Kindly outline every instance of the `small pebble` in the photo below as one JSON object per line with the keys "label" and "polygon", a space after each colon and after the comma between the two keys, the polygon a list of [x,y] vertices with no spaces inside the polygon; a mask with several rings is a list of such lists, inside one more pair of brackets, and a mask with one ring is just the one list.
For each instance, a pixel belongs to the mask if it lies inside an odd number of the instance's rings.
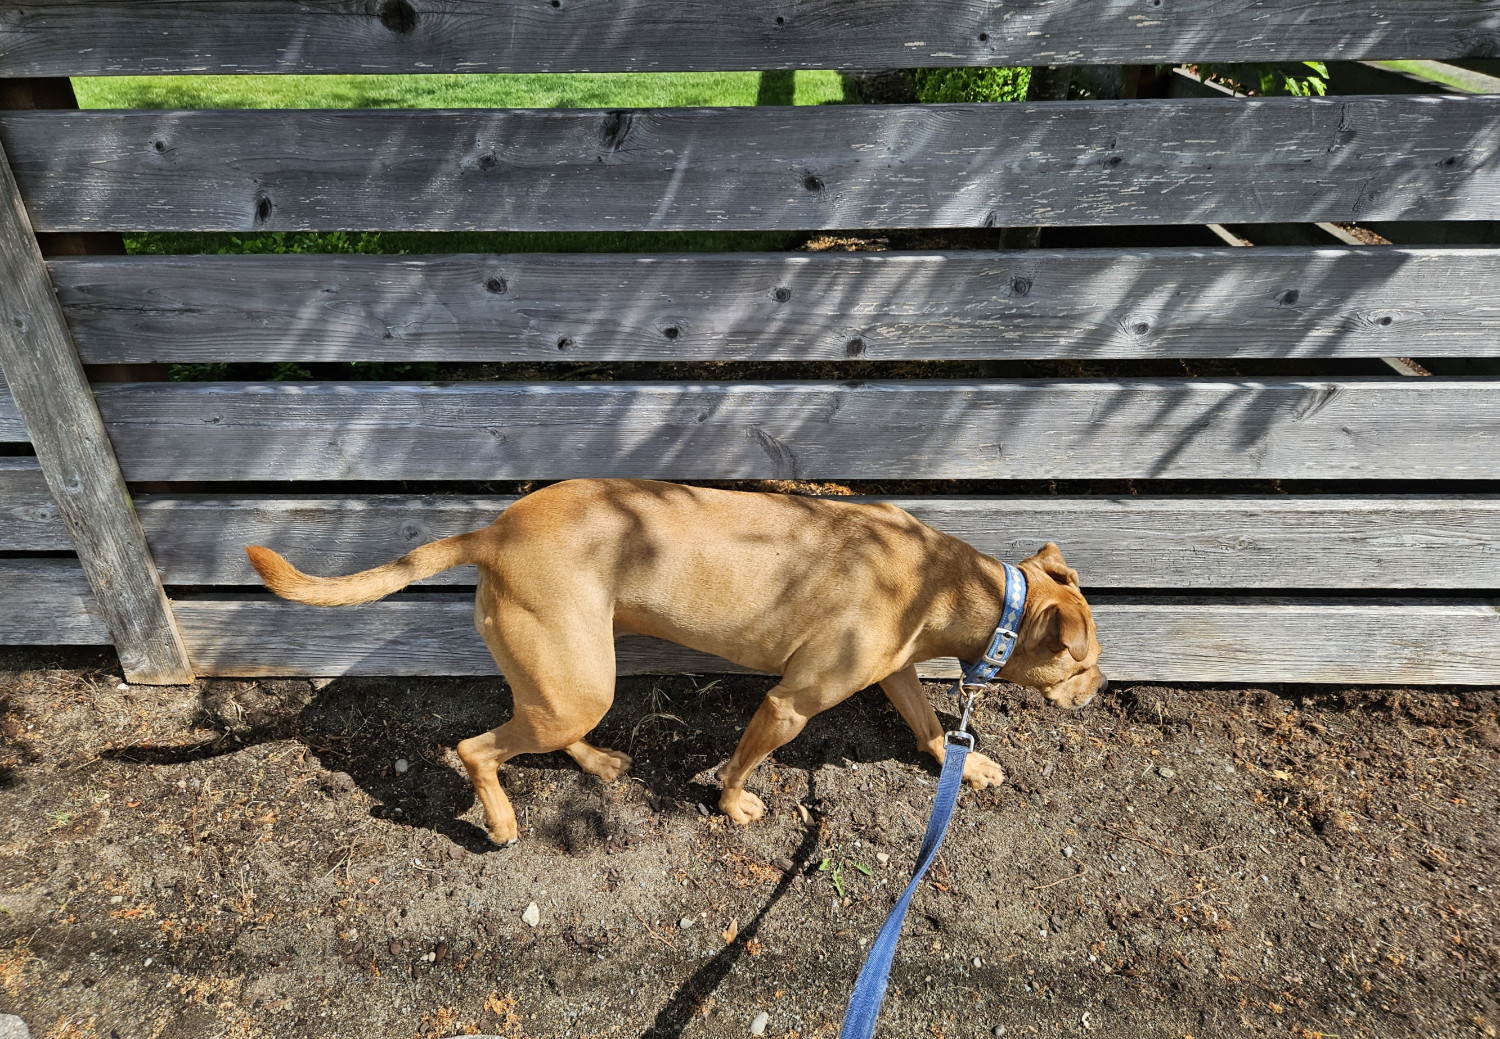
{"label": "small pebble", "polygon": [[765,1033],[769,1023],[769,1016],[767,1012],[761,1011],[753,1020],[750,1026],[750,1034],[757,1036],[763,1035]]}
{"label": "small pebble", "polygon": [[974,968],[982,968],[982,958],[975,956],[972,961]]}
{"label": "small pebble", "polygon": [[153,958],[149,957],[144,960],[144,966],[149,967],[153,964]]}
{"label": "small pebble", "polygon": [[524,923],[533,928],[539,925],[540,919],[540,911],[538,906],[535,902],[531,902],[526,908],[522,915],[522,919]]}
{"label": "small pebble", "polygon": [[707,818],[710,814],[710,811],[704,803],[700,802],[697,805],[697,809],[700,815]]}
{"label": "small pebble", "polygon": [[683,916],[678,923],[679,928],[685,930],[690,928],[693,924],[693,919],[688,916]]}
{"label": "small pebble", "polygon": [[399,758],[394,763],[394,771],[398,774],[403,774],[407,772],[409,768],[409,762],[403,758]]}
{"label": "small pebble", "polygon": [[110,903],[117,905],[123,902],[123,895],[116,895],[110,898]]}
{"label": "small pebble", "polygon": [[879,864],[883,866],[889,863],[890,858],[889,854],[882,852],[876,853],[876,858]]}
{"label": "small pebble", "polygon": [[1006,1026],[1002,1024],[995,1026],[992,1030],[992,1034],[997,1037],[1000,1037],[1006,1035]]}
{"label": "small pebble", "polygon": [[1168,767],[1162,767],[1158,769],[1159,776],[1166,779],[1173,779],[1176,775],[1176,771]]}
{"label": "small pebble", "polygon": [[1072,846],[1068,846],[1064,848],[1063,853],[1065,857],[1070,858],[1075,854],[1075,850]]}
{"label": "small pebble", "polygon": [[129,687],[127,683],[122,682],[118,683],[116,687],[118,691],[128,691]]}

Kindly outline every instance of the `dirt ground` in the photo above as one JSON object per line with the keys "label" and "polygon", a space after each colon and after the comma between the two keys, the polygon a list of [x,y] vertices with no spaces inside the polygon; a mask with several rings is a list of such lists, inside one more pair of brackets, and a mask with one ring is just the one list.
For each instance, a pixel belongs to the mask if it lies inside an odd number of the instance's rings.
{"label": "dirt ground", "polygon": [[[505,717],[509,696],[500,680],[207,681],[190,688],[124,687],[109,659],[0,655],[0,1011],[20,1014],[36,1037],[277,1036],[437,1037],[476,1032],[512,1037],[745,1036],[763,1011],[766,1036],[833,1037],[865,947],[906,879],[925,821],[937,774],[876,689],[818,718],[751,781],[770,809],[764,822],[743,831],[715,812],[713,777],[769,683],[755,678],[627,679],[593,741],[636,756],[630,778],[606,787],[561,755],[521,759],[503,771],[524,831],[515,847],[490,848],[451,746]],[[1500,744],[1496,691],[1123,687],[1078,713],[1060,711],[1015,687],[992,691],[979,713],[980,747],[1004,765],[1012,782],[999,791],[965,792],[941,861],[914,900],[879,1030],[884,1036],[1495,1036],[1499,1027]]]}

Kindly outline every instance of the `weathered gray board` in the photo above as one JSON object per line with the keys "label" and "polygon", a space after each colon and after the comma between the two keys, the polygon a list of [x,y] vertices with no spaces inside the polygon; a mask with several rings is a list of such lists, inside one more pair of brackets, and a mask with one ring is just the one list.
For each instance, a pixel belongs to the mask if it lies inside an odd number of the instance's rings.
{"label": "weathered gray board", "polygon": [[794,4],[725,3],[720,0],[616,0],[610,3],[498,3],[493,0],[391,0],[355,5],[335,0],[218,0],[210,4],[180,0],[11,0],[0,17],[0,76],[271,72],[426,73],[616,71],[1080,64],[1146,64],[1185,61],[1268,61],[1316,56],[1331,59],[1490,56],[1500,49],[1500,19],[1492,5],[1465,0],[1376,0],[1353,9],[1344,0],[1305,0],[1236,4],[1176,0],[1168,7],[1067,0],[1014,0],[1002,6],[980,0],[801,0]]}
{"label": "weathered gray board", "polygon": [[1500,353],[1500,249],[1229,248],[864,254],[316,256],[169,256],[57,259],[49,267],[81,357],[90,363],[249,361],[423,360],[486,361],[753,359],[1066,358],[1340,356],[1476,356]]}
{"label": "weathered gray board", "polygon": [[0,442],[26,443],[29,439],[23,420],[6,383],[3,371],[0,371]]}
{"label": "weathered gray board", "polygon": [[424,230],[775,229],[1450,219],[1494,219],[1500,212],[1500,97],[1395,96],[1333,99],[1305,98],[949,105],[643,109],[639,110],[56,111],[3,113],[0,131],[37,230]]}
{"label": "weathered gray board", "polygon": [[38,245],[4,153],[0,148],[0,360],[53,497],[60,511],[128,680],[162,684],[192,681],[192,675],[126,488],[46,272]]}
{"label": "weathered gray board", "polygon": [[39,465],[34,458],[0,458],[0,551],[71,551],[72,545],[60,513],[47,487]]}
{"label": "weathered gray board", "polygon": [[[1347,497],[1330,495],[1301,497],[888,498],[922,520],[1000,558],[1018,561],[1050,539],[1059,543],[1087,588],[1242,589],[1500,589],[1500,496]],[[284,552],[297,566],[322,575],[346,574],[380,564],[429,541],[489,525],[514,498],[386,496],[339,498],[144,497],[135,500],[155,560],[167,585],[256,585],[259,581],[244,553],[245,544],[267,545]],[[436,576],[424,585],[473,585],[474,569],[462,566]]]}
{"label": "weathered gray board", "polygon": [[0,558],[0,640],[2,645],[97,645],[110,643],[110,635],[100,616],[87,580],[77,560],[57,558]]}
{"label": "weathered gray board", "polygon": [[[1094,606],[1106,674],[1117,680],[1195,682],[1433,683],[1482,685],[1500,682],[1500,604],[1495,601],[1214,599],[1118,601],[1097,597]],[[196,669],[202,674],[231,676],[381,674],[494,674],[496,669],[473,625],[470,596],[416,593],[360,607],[325,609],[290,603],[266,595],[185,600],[174,604]],[[619,641],[620,673],[716,672],[734,669],[717,659],[642,638]]]}
{"label": "weathered gray board", "polygon": [[427,480],[559,479],[572,476],[648,476],[675,479],[1287,478],[1490,479],[1500,470],[1500,382],[1482,379],[1370,378],[1338,380],[1065,380],[752,383],[212,383],[99,384],[96,398],[129,480]]}

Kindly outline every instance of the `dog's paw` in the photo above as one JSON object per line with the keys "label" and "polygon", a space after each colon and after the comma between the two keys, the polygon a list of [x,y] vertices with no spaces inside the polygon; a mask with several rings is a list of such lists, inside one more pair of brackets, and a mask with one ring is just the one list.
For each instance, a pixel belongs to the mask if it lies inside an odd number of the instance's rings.
{"label": "dog's paw", "polygon": [[978,789],[1001,785],[1006,781],[1007,775],[994,761],[980,753],[970,753],[965,760],[963,778],[965,784]]}
{"label": "dog's paw", "polygon": [[761,818],[765,812],[765,806],[757,796],[747,791],[742,790],[733,792],[727,791],[721,796],[720,809],[737,824],[745,826]]}
{"label": "dog's paw", "polygon": [[518,842],[518,827],[513,818],[507,826],[492,826],[487,831],[490,839],[496,846],[505,847]]}
{"label": "dog's paw", "polygon": [[631,757],[621,752],[606,750],[600,750],[594,766],[590,771],[604,782],[612,782],[628,771],[632,763]]}

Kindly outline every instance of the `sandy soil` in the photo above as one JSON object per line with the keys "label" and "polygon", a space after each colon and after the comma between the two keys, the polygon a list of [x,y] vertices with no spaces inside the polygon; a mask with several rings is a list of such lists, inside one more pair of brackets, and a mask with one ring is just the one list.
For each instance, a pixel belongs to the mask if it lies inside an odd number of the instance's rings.
{"label": "sandy soil", "polygon": [[[622,680],[614,709],[591,740],[635,755],[631,777],[606,787],[561,755],[521,759],[504,772],[526,836],[511,849],[491,849],[450,747],[505,717],[509,698],[500,680],[213,681],[178,689],[124,688],[109,662],[10,653],[0,664],[0,1010],[22,1015],[36,1037],[281,1036],[433,1037],[478,1032],[514,1037],[745,1036],[762,1011],[768,1036],[833,1037],[866,944],[907,878],[937,774],[876,689],[819,718],[752,781],[770,815],[748,831],[717,815],[712,779],[769,682],[691,677]],[[1016,688],[994,690],[979,713],[980,745],[1012,774],[1003,790],[965,793],[942,859],[916,899],[895,965],[882,1036],[1212,1036],[1284,1034],[1306,1037],[1495,1036],[1500,1025],[1500,838],[1496,691],[1135,688],[1073,714]]]}

